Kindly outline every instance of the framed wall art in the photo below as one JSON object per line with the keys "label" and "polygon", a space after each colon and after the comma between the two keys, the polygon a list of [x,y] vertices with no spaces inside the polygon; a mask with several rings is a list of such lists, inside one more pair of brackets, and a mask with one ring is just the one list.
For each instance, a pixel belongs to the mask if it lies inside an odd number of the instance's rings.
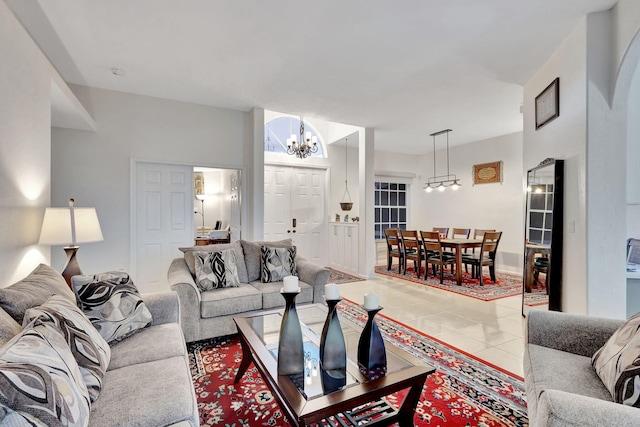
{"label": "framed wall art", "polygon": [[502,173],[502,161],[497,161],[495,162],[485,163],[483,164],[473,165],[472,175],[473,177],[473,185],[479,184],[498,183],[502,183],[503,178]]}
{"label": "framed wall art", "polygon": [[542,91],[535,99],[535,127],[536,131],[559,116],[559,78],[556,78],[553,82]]}

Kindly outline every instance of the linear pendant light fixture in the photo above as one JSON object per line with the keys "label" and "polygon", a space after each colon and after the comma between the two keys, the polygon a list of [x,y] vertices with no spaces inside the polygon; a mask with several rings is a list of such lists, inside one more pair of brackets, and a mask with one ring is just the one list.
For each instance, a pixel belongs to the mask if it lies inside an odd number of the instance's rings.
{"label": "linear pendant light fixture", "polygon": [[[436,189],[441,192],[445,190],[448,186],[453,190],[457,190],[461,185],[456,175],[449,172],[449,139],[448,134],[453,130],[449,129],[443,130],[430,134],[433,138],[433,161],[434,163],[433,176],[429,177],[423,188],[426,192],[430,192]],[[436,137],[442,134],[446,134],[446,145],[447,167],[447,174],[438,176],[436,174],[436,152],[435,148],[436,142]]]}
{"label": "linear pendant light fixture", "polygon": [[318,151],[317,142],[317,136],[311,136],[311,132],[305,132],[304,127],[304,122],[302,116],[300,116],[300,137],[298,142],[295,134],[291,134],[291,137],[287,139],[287,153],[290,155],[296,155],[297,158],[303,159]]}

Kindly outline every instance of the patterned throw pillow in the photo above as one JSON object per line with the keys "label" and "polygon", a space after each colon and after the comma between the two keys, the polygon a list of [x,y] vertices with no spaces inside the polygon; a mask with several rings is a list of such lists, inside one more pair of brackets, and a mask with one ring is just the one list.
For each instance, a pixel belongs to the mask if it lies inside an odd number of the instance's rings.
{"label": "patterned throw pillow", "polygon": [[297,272],[295,260],[296,252],[296,246],[285,248],[270,247],[262,245],[261,248],[261,282],[266,283],[282,281],[285,276],[297,276]]}
{"label": "patterned throw pillow", "polygon": [[196,279],[196,283],[200,290],[203,291],[228,287],[238,287],[240,283],[238,275],[238,268],[234,249],[225,249],[225,250],[213,252],[193,252],[195,261]]}
{"label": "patterned throw pillow", "polygon": [[64,297],[56,295],[50,298],[48,302],[40,306],[27,310],[24,319],[25,324],[32,322],[36,325],[48,323],[54,325],[63,335],[78,365],[92,402],[97,399],[102,388],[102,380],[107,369],[111,356],[110,347],[89,320],[77,306]]}
{"label": "patterned throw pillow", "polygon": [[87,316],[103,338],[110,344],[120,341],[147,326],[151,323],[152,317],[135,286],[127,273],[120,271],[113,271],[94,275],[72,276],[72,284],[77,296],[79,306]]}
{"label": "patterned throw pillow", "polygon": [[640,407],[640,312],[625,322],[592,357],[592,364],[601,380],[610,392],[615,402],[631,406]]}
{"label": "patterned throw pillow", "polygon": [[89,396],[77,364],[61,332],[51,323],[37,325],[29,324],[19,335],[15,337],[0,352],[0,407],[10,408],[4,421],[8,418],[20,425],[55,426],[86,426],[89,420],[90,402]]}

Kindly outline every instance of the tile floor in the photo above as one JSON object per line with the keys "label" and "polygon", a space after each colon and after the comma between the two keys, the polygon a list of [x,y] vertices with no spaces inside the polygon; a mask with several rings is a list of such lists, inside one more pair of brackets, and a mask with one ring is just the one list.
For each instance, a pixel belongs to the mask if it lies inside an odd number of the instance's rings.
{"label": "tile floor", "polygon": [[521,314],[521,298],[516,296],[487,302],[411,282],[380,275],[376,275],[376,279],[340,284],[340,296],[358,303],[363,303],[363,294],[371,292],[379,295],[380,304],[383,308],[382,314],[427,334],[517,375],[523,376],[522,366],[524,335],[524,319]]}

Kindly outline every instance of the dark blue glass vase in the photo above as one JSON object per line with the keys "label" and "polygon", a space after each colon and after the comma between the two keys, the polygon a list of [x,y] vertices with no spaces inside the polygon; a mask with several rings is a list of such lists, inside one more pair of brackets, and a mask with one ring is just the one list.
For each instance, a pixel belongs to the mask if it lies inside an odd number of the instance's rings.
{"label": "dark blue glass vase", "polygon": [[346,347],[344,337],[336,308],[341,299],[339,298],[335,300],[326,300],[328,308],[328,314],[322,332],[320,342],[320,356],[321,366],[323,370],[338,370],[346,368]]}
{"label": "dark blue glass vase", "polygon": [[278,375],[295,375],[304,373],[304,358],[302,332],[295,305],[295,300],[300,291],[296,292],[282,292],[286,304],[281,323],[280,334],[278,348]]}
{"label": "dark blue glass vase", "polygon": [[386,351],[383,339],[379,329],[374,319],[375,315],[383,308],[379,307],[375,309],[366,309],[368,314],[368,319],[360,337],[358,348],[358,365],[361,373],[370,379],[376,379],[386,375],[387,369]]}

